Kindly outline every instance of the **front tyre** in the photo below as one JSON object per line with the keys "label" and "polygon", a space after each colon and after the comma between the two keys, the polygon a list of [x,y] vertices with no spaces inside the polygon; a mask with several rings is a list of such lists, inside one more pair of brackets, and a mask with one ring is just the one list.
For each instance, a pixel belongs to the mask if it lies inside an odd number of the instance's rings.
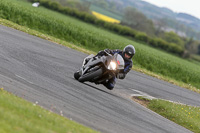
{"label": "front tyre", "polygon": [[101,75],[102,75],[103,72],[102,68],[100,68],[94,71],[91,71],[81,76],[78,80],[80,82],[90,81],[95,78]]}
{"label": "front tyre", "polygon": [[77,71],[74,73],[74,77],[77,81],[79,79],[81,75],[80,75],[79,71]]}

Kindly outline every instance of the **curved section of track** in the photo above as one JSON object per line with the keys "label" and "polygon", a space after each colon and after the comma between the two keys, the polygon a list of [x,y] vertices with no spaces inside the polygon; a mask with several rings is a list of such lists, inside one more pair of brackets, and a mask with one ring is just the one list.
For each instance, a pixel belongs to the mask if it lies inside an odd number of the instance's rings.
{"label": "curved section of track", "polygon": [[80,83],[73,79],[73,74],[79,67],[83,59],[86,55],[82,53],[57,44],[52,43],[16,30],[11,29],[0,25],[0,86],[13,93],[32,102],[38,102],[38,104],[48,109],[60,114],[61,113],[67,117],[101,132],[114,133],[151,133],[174,132],[188,133],[190,131],[162,117],[127,98],[130,94],[135,93],[135,90],[147,93],[155,97],[178,101],[188,104],[196,105],[200,105],[200,95],[190,91],[153,78],[137,72],[131,71],[125,80],[116,82],[118,83],[113,91],[109,91],[101,85],[97,85],[89,83]]}

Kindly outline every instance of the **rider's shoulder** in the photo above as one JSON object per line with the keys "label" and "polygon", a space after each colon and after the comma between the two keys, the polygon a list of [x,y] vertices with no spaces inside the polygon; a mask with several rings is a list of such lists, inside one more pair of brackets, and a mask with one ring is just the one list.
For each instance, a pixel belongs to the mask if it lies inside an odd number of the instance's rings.
{"label": "rider's shoulder", "polygon": [[125,60],[126,63],[130,65],[134,64],[133,63],[132,59],[128,59],[130,60]]}

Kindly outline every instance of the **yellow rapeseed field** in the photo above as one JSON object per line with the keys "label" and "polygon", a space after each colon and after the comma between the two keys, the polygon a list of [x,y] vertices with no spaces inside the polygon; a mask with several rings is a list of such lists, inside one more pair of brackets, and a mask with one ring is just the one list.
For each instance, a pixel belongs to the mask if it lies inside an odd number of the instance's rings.
{"label": "yellow rapeseed field", "polygon": [[96,12],[94,11],[92,11],[92,14],[96,16],[97,18],[108,22],[115,23],[120,23],[120,21],[110,17],[104,15]]}

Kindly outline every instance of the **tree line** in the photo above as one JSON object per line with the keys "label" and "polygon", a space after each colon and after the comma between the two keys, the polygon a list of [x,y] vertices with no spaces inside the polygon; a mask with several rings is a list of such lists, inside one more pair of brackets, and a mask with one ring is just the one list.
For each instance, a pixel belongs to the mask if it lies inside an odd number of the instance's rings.
{"label": "tree line", "polygon": [[[140,12],[136,9],[132,7],[128,7],[121,11],[119,12],[124,12],[122,21],[121,22],[122,25],[125,25],[139,31],[145,32],[148,36],[160,38],[170,43],[173,43],[178,45],[184,48],[185,52],[184,57],[188,57],[190,53],[192,54],[196,54],[200,55],[200,41],[194,39],[200,37],[200,33],[196,33],[195,31],[190,28],[187,27],[180,23],[178,23],[172,20],[165,18],[157,20],[156,22],[149,19],[142,13]],[[101,3],[108,3],[103,6],[102,5],[98,0],[94,0],[94,2],[93,3],[105,9],[110,9],[111,5],[116,7],[111,10],[117,12],[117,10],[121,10],[123,8],[119,8],[117,4],[113,4],[113,1],[102,0]],[[163,28],[168,26],[166,25],[170,25],[172,26],[174,30],[165,28]],[[188,33],[186,34],[194,37],[185,37],[187,36],[183,33],[186,32]],[[168,30],[171,30],[167,32],[164,32]],[[179,32],[182,31],[181,33]]]}

